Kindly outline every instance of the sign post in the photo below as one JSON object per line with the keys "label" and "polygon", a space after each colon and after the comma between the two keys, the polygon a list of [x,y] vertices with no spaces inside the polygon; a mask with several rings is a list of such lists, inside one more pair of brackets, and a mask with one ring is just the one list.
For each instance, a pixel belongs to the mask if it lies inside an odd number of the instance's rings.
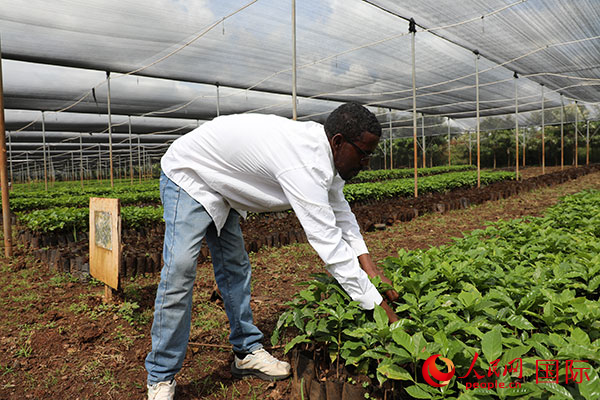
{"label": "sign post", "polygon": [[97,198],[90,198],[89,212],[89,224],[90,228],[89,241],[90,263],[90,274],[95,278],[105,283],[105,302],[111,302],[113,291],[119,289],[119,275],[121,260],[122,249],[121,242],[121,225],[120,206],[119,199]]}

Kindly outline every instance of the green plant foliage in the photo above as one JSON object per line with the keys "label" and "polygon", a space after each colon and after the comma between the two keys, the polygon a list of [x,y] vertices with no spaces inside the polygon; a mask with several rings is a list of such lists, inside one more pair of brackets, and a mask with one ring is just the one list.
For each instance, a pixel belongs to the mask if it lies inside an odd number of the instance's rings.
{"label": "green plant foliage", "polygon": [[122,205],[128,204],[151,203],[158,203],[160,198],[158,189],[143,187],[125,187],[120,189],[116,189],[112,191],[103,189],[93,191],[88,189],[88,194],[61,194],[53,192],[49,193],[41,192],[43,193],[34,192],[30,193],[26,196],[22,196],[11,198],[10,202],[12,211],[24,211],[46,209],[56,207],[87,207],[89,204],[89,197],[98,197],[119,198]]}
{"label": "green plant foliage", "polygon": [[[412,178],[414,175],[414,168],[407,168],[403,169],[381,170],[370,170],[362,171],[348,183],[358,183],[382,181],[386,180],[397,179]],[[426,168],[418,168],[418,175],[419,177],[446,173],[463,171],[474,170],[476,166],[468,165],[456,165],[454,166],[441,166]]]}
{"label": "green plant foliage", "polygon": [[[20,222],[32,231],[44,233],[53,232],[62,232],[87,231],[89,223],[89,208],[62,207],[53,208],[33,211],[28,213],[17,213]],[[155,223],[160,223],[164,221],[162,217],[163,211],[163,207],[138,207],[121,207],[121,217],[124,228],[138,228],[151,225]]]}
{"label": "green plant foliage", "polygon": [[[393,305],[400,320],[388,325],[386,316],[377,307],[372,314],[364,312],[349,298],[331,277],[319,276],[289,304],[290,308],[281,315],[272,338],[273,343],[277,342],[283,329],[294,326],[300,332],[286,347],[286,352],[300,342],[318,342],[328,349],[332,360],[357,367],[358,372],[376,374],[380,383],[390,380],[405,381],[406,392],[413,398],[434,399],[581,399],[590,400],[600,398],[600,380],[597,373],[600,360],[600,305],[599,301],[600,249],[600,191],[586,191],[565,198],[557,205],[548,210],[545,217],[498,222],[469,234],[449,245],[425,250],[399,251],[398,257],[385,259],[385,270],[402,299]],[[435,388],[423,383],[420,370],[424,360],[435,353],[454,361],[457,373],[448,386]],[[466,383],[478,382],[472,373],[465,379],[456,379],[467,374],[476,353],[480,354],[474,366],[480,375],[487,375],[483,381],[522,382],[521,388],[466,389]],[[536,384],[536,360],[559,360],[559,384]],[[584,377],[582,383],[566,383],[566,360],[579,360],[577,368],[588,368],[589,381]],[[522,358],[523,378],[519,380],[516,373],[502,375],[506,365],[516,358]],[[496,359],[500,376],[487,377],[490,366]]]}
{"label": "green plant foliage", "polygon": [[[372,200],[379,200],[384,198],[399,197],[410,197],[414,196],[414,180],[412,179],[401,179],[379,182],[374,182],[351,184],[344,186],[344,195],[349,202],[354,202]],[[473,171],[455,172],[438,175],[424,177],[418,180],[418,189],[420,194],[435,193],[443,193],[460,188],[473,187],[477,185],[477,173]],[[480,180],[482,185],[487,185],[496,182],[514,179],[515,174],[512,172],[501,171],[497,172],[481,171]]]}

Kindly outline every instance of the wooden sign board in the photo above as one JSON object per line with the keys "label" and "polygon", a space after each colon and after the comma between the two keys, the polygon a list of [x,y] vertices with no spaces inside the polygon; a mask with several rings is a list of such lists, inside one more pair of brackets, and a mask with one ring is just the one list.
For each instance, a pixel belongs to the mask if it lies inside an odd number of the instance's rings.
{"label": "wooden sign board", "polygon": [[120,206],[119,199],[101,198],[90,198],[89,209],[89,225],[90,229],[89,236],[89,251],[90,273],[93,277],[99,280],[114,289],[119,289],[119,274],[121,259],[121,225]]}

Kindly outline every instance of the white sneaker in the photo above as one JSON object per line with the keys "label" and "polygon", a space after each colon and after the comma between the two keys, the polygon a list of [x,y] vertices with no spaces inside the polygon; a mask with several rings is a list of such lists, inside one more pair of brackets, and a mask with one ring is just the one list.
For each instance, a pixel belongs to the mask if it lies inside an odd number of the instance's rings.
{"label": "white sneaker", "polygon": [[148,400],[172,400],[174,399],[176,383],[174,379],[170,382],[160,382],[156,384],[152,385],[147,385],[148,391]]}
{"label": "white sneaker", "polygon": [[264,380],[273,381],[287,378],[291,373],[291,367],[289,363],[282,361],[280,361],[271,355],[265,350],[262,348],[247,355],[244,359],[239,359],[236,354],[234,357],[234,361],[231,366],[231,372],[234,377],[238,379],[248,375],[253,375]]}

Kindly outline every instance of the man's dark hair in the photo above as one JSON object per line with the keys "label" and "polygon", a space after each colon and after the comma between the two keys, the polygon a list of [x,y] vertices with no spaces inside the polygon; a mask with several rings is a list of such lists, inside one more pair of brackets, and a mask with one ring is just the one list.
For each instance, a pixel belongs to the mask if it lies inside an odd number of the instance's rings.
{"label": "man's dark hair", "polygon": [[355,102],[352,102],[343,104],[333,111],[328,117],[325,123],[324,128],[329,139],[340,132],[347,140],[358,140],[363,132],[369,132],[374,135],[381,137],[381,127],[375,115],[363,106]]}

